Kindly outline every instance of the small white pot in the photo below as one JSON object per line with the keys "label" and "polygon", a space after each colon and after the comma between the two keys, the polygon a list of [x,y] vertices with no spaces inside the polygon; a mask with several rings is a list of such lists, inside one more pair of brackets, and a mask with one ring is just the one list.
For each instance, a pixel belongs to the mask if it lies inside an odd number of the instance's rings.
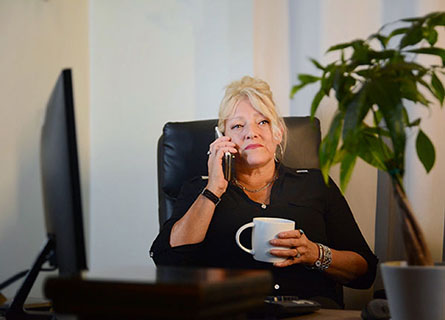
{"label": "small white pot", "polygon": [[445,265],[429,266],[409,266],[403,261],[381,263],[381,268],[384,285],[389,305],[392,320],[445,320]]}

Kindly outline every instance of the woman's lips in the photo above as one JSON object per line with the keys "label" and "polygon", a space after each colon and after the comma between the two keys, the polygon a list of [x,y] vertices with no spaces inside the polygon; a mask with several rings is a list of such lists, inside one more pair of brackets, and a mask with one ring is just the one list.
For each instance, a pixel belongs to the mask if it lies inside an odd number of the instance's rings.
{"label": "woman's lips", "polygon": [[261,144],[249,144],[245,149],[246,150],[259,148],[264,146]]}

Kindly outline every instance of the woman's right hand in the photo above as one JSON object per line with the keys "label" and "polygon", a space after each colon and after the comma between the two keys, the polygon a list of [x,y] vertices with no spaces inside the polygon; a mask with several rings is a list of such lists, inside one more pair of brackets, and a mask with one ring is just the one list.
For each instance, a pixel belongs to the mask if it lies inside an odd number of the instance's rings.
{"label": "woman's right hand", "polygon": [[223,166],[222,166],[224,154],[227,152],[234,154],[238,152],[235,143],[231,142],[231,138],[226,136],[222,136],[210,144],[209,149],[210,152],[208,160],[208,183],[206,188],[213,192],[213,193],[219,197],[226,191],[228,185],[228,181],[224,177]]}

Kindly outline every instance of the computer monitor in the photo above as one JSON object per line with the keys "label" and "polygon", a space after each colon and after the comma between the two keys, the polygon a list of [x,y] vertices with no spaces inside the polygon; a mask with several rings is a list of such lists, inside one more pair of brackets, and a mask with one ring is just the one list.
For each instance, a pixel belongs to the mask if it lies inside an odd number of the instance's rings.
{"label": "computer monitor", "polygon": [[72,79],[71,70],[67,69],[62,71],[58,78],[47,105],[45,118],[41,133],[40,152],[42,191],[47,239],[40,253],[6,312],[6,319],[21,319],[26,318],[51,319],[52,316],[24,311],[24,303],[35,280],[44,263],[48,262],[58,269],[60,275],[69,276],[75,276],[80,275],[81,271],[87,269],[83,224],[81,194],[76,136]]}

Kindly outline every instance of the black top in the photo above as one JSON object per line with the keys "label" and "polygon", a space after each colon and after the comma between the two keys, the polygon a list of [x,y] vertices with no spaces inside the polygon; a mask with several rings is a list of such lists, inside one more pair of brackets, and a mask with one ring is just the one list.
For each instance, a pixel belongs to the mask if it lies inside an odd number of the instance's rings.
{"label": "black top", "polygon": [[[368,270],[366,274],[346,285],[355,288],[367,288],[371,286],[375,278],[377,259],[368,246],[359,229],[348,205],[335,183],[330,178],[329,187],[325,185],[321,172],[317,169],[303,170],[290,169],[282,165],[279,168],[279,175],[272,188],[269,205],[263,209],[261,205],[251,200],[240,188],[233,184],[229,185],[215,211],[204,241],[198,244],[170,247],[169,242],[172,225],[184,215],[196,199],[207,183],[203,178],[197,177],[184,185],[176,202],[173,217],[165,223],[150,250],[150,255],[157,265],[173,265],[228,268],[270,269],[274,276],[275,284],[272,295],[295,295],[301,298],[325,297],[335,300],[339,305],[343,305],[342,296],[338,291],[339,285],[322,272],[308,269],[301,265],[294,265],[282,268],[275,267],[270,263],[258,262],[249,254],[241,250],[235,242],[235,234],[239,227],[251,221],[255,217],[276,217],[294,220],[296,229],[303,229],[309,240],[324,244],[333,249],[354,251],[362,256],[368,263]],[[241,241],[246,247],[250,247],[251,229],[249,228],[241,234]]]}

